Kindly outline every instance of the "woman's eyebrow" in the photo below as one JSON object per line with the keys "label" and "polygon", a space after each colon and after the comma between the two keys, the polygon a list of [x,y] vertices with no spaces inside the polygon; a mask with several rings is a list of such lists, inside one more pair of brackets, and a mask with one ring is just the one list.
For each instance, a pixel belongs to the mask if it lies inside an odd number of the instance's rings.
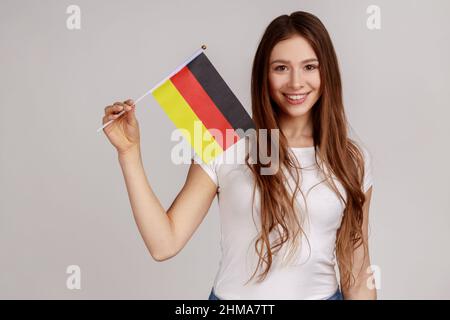
{"label": "woman's eyebrow", "polygon": [[[273,61],[269,64],[278,63],[283,63],[288,64],[291,62],[286,60],[280,59],[278,59]],[[310,62],[318,62],[318,59],[314,58],[311,58],[304,60],[300,63],[302,64]]]}

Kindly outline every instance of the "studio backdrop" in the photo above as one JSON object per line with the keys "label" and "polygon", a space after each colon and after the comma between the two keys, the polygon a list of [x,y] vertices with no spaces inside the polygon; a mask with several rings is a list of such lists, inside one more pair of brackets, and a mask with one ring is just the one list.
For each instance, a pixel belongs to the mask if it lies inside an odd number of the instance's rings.
{"label": "studio backdrop", "polygon": [[[314,14],[323,22],[330,34],[337,53],[342,77],[345,108],[353,135],[361,140],[372,155],[374,184],[370,212],[370,245],[371,263],[377,270],[378,299],[450,299],[450,195],[449,104],[450,36],[450,1],[386,0],[253,1],[159,0],[109,1],[1,0],[0,9],[0,299],[207,299],[218,267],[220,256],[220,229],[217,199],[213,203],[205,219],[181,252],[169,260],[157,262],[149,254],[135,224],[117,154],[103,132],[97,132],[106,106],[129,98],[135,99],[155,85],[188,56],[206,43],[208,56],[246,109],[251,114],[250,83],[251,67],[256,48],[267,24],[277,16],[301,10]],[[168,208],[184,184],[189,165],[172,163],[171,158],[173,124],[150,94],[136,105],[136,115],[140,124],[142,157],[148,180],[164,207]]]}

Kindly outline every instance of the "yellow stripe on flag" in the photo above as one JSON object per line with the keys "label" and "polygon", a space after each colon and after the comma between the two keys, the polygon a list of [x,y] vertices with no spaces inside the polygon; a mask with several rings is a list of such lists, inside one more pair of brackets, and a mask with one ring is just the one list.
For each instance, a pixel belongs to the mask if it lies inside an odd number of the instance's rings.
{"label": "yellow stripe on flag", "polygon": [[[178,128],[186,130],[181,130],[187,141],[191,144],[195,151],[202,159],[206,163],[208,163],[224,151],[193,111],[187,102],[169,79],[156,89],[154,90],[152,94],[165,112],[175,125]],[[195,130],[195,124],[197,121],[197,133]]]}

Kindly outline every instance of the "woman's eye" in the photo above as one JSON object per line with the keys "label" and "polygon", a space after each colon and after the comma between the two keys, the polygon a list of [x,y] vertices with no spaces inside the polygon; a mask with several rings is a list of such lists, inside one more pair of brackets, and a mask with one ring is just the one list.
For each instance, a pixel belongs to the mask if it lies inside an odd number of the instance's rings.
{"label": "woman's eye", "polygon": [[277,71],[283,71],[286,69],[282,69],[287,67],[283,65],[280,66],[278,66],[274,69]]}
{"label": "woman's eye", "polygon": [[317,67],[313,65],[307,65],[305,68],[309,71],[315,70]]}

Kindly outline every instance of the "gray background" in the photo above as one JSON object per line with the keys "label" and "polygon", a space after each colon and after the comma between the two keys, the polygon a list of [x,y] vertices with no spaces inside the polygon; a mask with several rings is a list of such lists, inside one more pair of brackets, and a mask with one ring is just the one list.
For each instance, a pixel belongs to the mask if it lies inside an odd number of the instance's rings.
{"label": "gray background", "polygon": [[[207,217],[182,252],[172,259],[162,263],[155,262],[147,252],[134,222],[116,152],[102,132],[97,133],[105,106],[115,101],[140,97],[203,43],[208,45],[207,54],[250,113],[250,70],[257,44],[267,24],[278,15],[299,10],[309,11],[321,19],[329,31],[339,58],[344,86],[344,101],[351,127],[369,149],[374,159],[374,191],[370,214],[372,263],[381,267],[380,299],[450,298],[450,261],[448,246],[450,240],[449,151],[449,79],[450,2],[444,1],[125,1],[0,1],[0,147],[0,192],[1,196],[0,235],[0,298],[67,299],[96,298],[207,299],[220,259],[218,207],[216,199]],[[185,182],[188,165],[173,165],[170,160],[172,123],[149,95],[136,107],[141,130],[143,159],[149,182],[167,209]],[[68,31],[66,9],[71,3],[81,6],[81,30]],[[366,9],[371,3],[381,7],[381,30],[368,31]],[[81,266],[81,290],[68,290],[66,268],[73,264]]]}

